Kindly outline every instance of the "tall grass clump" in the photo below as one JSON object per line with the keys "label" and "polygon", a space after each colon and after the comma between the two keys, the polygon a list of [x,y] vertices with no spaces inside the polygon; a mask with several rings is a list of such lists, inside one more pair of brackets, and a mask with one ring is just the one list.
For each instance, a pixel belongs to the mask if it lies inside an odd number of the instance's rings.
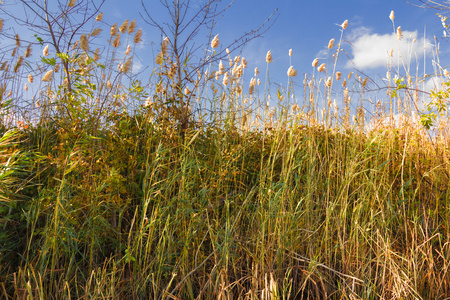
{"label": "tall grass clump", "polygon": [[[91,31],[77,35],[77,40],[66,53],[41,44],[32,49],[40,56],[39,68],[25,61],[32,48],[16,42],[12,49],[23,56],[2,56],[2,101],[11,109],[3,115],[0,145],[0,294],[7,299],[291,299],[446,299],[450,294],[450,254],[449,141],[442,125],[448,117],[427,115],[422,119],[439,125],[433,135],[412,117],[411,95],[423,79],[396,69],[397,81],[389,81],[387,102],[379,104],[369,117],[362,101],[372,80],[355,72],[343,75],[337,63],[348,22],[341,23],[341,39],[328,41],[328,59],[315,59],[312,63],[313,71],[303,79],[303,97],[296,91],[297,71],[293,65],[286,66],[287,86],[275,93],[271,88],[269,73],[272,52],[267,53],[266,75],[260,75],[259,69],[248,71],[246,59],[226,49],[226,59],[213,60],[181,88],[174,79],[181,68],[174,60],[174,46],[167,37],[161,41],[150,82],[145,84],[133,74],[133,49],[141,41],[142,29],[136,30],[135,20],[110,26],[100,35],[102,15],[98,14]],[[96,49],[92,40],[106,35],[107,47]],[[219,36],[214,36],[210,49],[214,56],[219,52]],[[248,84],[244,80],[244,72],[254,75]]]}

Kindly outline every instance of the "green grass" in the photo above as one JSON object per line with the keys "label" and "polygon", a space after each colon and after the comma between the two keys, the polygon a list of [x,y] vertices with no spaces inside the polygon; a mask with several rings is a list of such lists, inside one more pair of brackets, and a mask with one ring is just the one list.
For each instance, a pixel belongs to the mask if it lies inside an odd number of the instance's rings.
{"label": "green grass", "polygon": [[[265,105],[272,91],[268,79],[264,90],[246,93],[242,76],[230,76],[228,84],[207,77],[191,88],[191,94],[183,94],[174,83],[170,51],[153,73],[155,90],[148,90],[132,76],[128,81],[122,71],[115,71],[117,49],[109,45],[105,62],[93,61],[88,52],[75,47],[68,55],[67,62],[73,90],[69,92],[61,72],[49,83],[40,83],[40,102],[29,104],[27,112],[15,123],[22,100],[20,92],[10,96],[2,86],[2,97],[11,97],[10,114],[3,119],[0,144],[0,295],[7,299],[446,299],[450,293],[450,250],[449,141],[445,130],[440,130],[435,138],[430,138],[423,129],[409,124],[376,126],[370,131],[364,129],[367,122],[362,105],[366,83],[355,75],[347,83],[357,98],[352,100],[344,86],[326,86],[320,72],[304,82],[304,107],[289,103],[295,94],[293,78],[289,78],[287,90],[279,90],[276,111]],[[390,110],[374,112],[373,122],[394,116],[392,107],[405,107],[404,115],[408,114],[411,86],[400,87],[393,84],[396,96],[390,98]],[[14,72],[1,70],[8,89],[18,92],[29,71],[20,65]],[[344,108],[332,108],[331,98],[334,94],[343,100]],[[218,68],[212,64],[206,67],[210,75]],[[350,108],[356,102],[358,107],[353,117]],[[44,67],[54,68],[44,61]]]}
{"label": "green grass", "polygon": [[[252,132],[241,134],[232,130],[209,129],[188,131],[184,141],[164,130],[156,130],[148,123],[139,123],[138,118],[123,115],[103,138],[74,140],[62,149],[41,148],[38,160],[24,162],[35,175],[15,199],[2,204],[12,209],[3,218],[3,241],[10,246],[2,248],[1,274],[3,295],[18,298],[28,295],[44,299],[77,298],[164,298],[168,297],[214,299],[221,297],[238,298],[342,298],[380,299],[407,298],[444,299],[449,292],[449,228],[448,169],[440,160],[448,160],[448,147],[439,145],[439,157],[430,152],[431,144],[415,133],[400,134],[394,131],[365,135],[349,132],[344,134],[311,127],[295,127],[290,130],[278,130],[270,135]],[[50,136],[58,141],[58,134],[43,128],[29,128],[21,136]],[[21,153],[31,153],[32,145],[16,146]]]}

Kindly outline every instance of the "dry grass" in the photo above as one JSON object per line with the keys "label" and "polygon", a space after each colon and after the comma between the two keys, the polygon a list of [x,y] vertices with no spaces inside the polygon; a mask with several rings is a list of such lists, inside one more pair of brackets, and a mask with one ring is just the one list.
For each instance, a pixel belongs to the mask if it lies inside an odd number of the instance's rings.
{"label": "dry grass", "polygon": [[[450,294],[449,203],[449,144],[444,117],[437,118],[437,132],[431,137],[411,114],[409,93],[418,87],[391,84],[387,87],[396,93],[388,105],[378,105],[370,118],[361,102],[371,82],[353,73],[345,75],[336,68],[340,47],[348,21],[342,24],[340,42],[329,41],[329,62],[313,61],[314,72],[304,79],[302,103],[294,89],[297,71],[291,65],[287,67],[288,82],[284,91],[272,92],[268,74],[273,55],[268,51],[265,86],[260,86],[261,78],[257,69],[249,84],[243,81],[247,63],[243,57],[232,57],[190,75],[192,80],[181,89],[173,84],[179,68],[172,58],[169,40],[163,40],[149,91],[132,75],[133,48],[131,40],[138,44],[142,33],[140,28],[133,37],[135,22],[126,20],[119,28],[114,24],[103,58],[90,45],[91,36],[82,35],[80,45],[75,45],[69,54],[69,69],[57,72],[52,64],[43,65],[36,74],[21,66],[11,80],[6,65],[13,65],[15,57],[2,68],[2,96],[13,100],[9,114],[3,117],[4,138],[0,141],[2,169],[1,206],[0,294],[7,299],[138,299],[444,299]],[[34,103],[24,103],[23,96],[35,92]],[[407,108],[400,120],[394,106]],[[211,49],[220,47],[219,36],[212,40]],[[52,57],[52,50],[44,46],[44,57]],[[124,57],[118,58],[121,47],[128,49]],[[341,106],[333,102],[335,94]],[[20,130],[6,131],[14,126]]]}

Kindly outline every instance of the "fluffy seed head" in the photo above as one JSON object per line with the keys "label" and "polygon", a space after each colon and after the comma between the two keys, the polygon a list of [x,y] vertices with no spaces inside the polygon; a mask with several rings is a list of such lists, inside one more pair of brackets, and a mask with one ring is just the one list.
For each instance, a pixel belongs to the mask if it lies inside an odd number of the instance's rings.
{"label": "fluffy seed head", "polygon": [[333,37],[329,42],[328,46],[326,47],[329,49],[331,49],[334,45],[335,40]]}
{"label": "fluffy seed head", "polygon": [[368,77],[364,79],[362,83],[362,85],[363,87],[367,85],[368,79]]}
{"label": "fluffy seed head", "polygon": [[26,56],[24,57],[30,57],[31,55],[32,50],[31,48],[31,44],[29,44],[26,50],[24,55]]}
{"label": "fluffy seed head", "polygon": [[290,66],[287,72],[287,74],[289,77],[293,77],[297,75],[297,71],[292,67],[294,66]]}
{"label": "fluffy seed head", "polygon": [[224,86],[227,86],[229,78],[228,73],[227,71],[224,75],[223,80],[223,82],[222,82]]}
{"label": "fluffy seed head", "polygon": [[53,76],[53,70],[48,70],[50,71],[47,71],[42,80],[42,81],[47,82],[52,80]]}
{"label": "fluffy seed head", "polygon": [[90,35],[91,36],[98,36],[102,31],[102,29],[101,28],[98,28],[94,29]]}
{"label": "fluffy seed head", "polygon": [[118,34],[117,34],[112,44],[113,47],[116,48],[120,45],[120,36],[122,35]]}
{"label": "fluffy seed head", "polygon": [[125,20],[119,28],[119,30],[122,34],[126,32],[128,28],[129,22],[128,18],[127,20]]}
{"label": "fluffy seed head", "polygon": [[258,66],[257,68],[256,66],[254,72],[256,78],[259,74]]}
{"label": "fluffy seed head", "polygon": [[342,85],[344,88],[347,86],[347,81],[348,80],[344,79]]}
{"label": "fluffy seed head", "polygon": [[292,49],[290,49],[289,51],[289,55],[291,58],[292,54]]}
{"label": "fluffy seed head", "polygon": [[221,75],[225,72],[225,68],[223,63],[222,60],[220,60],[219,65],[219,74]]}
{"label": "fluffy seed head", "polygon": [[339,70],[337,73],[336,71],[336,79],[338,82],[341,78],[342,74]]}
{"label": "fluffy seed head", "polygon": [[235,64],[232,70],[232,76],[238,78],[242,76],[243,70],[242,66],[240,65]]}
{"label": "fluffy seed head", "polygon": [[23,57],[24,56],[20,55],[14,68],[14,72],[17,73],[20,67],[23,63]]}
{"label": "fluffy seed head", "polygon": [[249,93],[250,95],[253,94],[254,89],[256,85],[256,81],[255,78],[252,78],[250,81],[249,89]]}
{"label": "fluffy seed head", "polygon": [[117,33],[117,23],[116,23],[111,27],[110,32],[111,37],[116,35]]}
{"label": "fluffy seed head", "polygon": [[68,4],[68,7],[74,7],[75,5],[76,0],[70,0]]}
{"label": "fluffy seed head", "polygon": [[213,48],[217,48],[219,45],[219,39],[217,34],[213,39],[211,43],[211,47]]}
{"label": "fluffy seed head", "polygon": [[144,107],[148,107],[152,105],[153,104],[152,99],[151,97],[148,97],[145,102]]}
{"label": "fluffy seed head", "polygon": [[395,17],[393,9],[390,13],[389,17],[391,21],[394,21]]}
{"label": "fluffy seed head", "polygon": [[48,45],[44,48],[43,52],[43,56],[48,56],[49,52],[49,45]]}
{"label": "fluffy seed head", "polygon": [[272,55],[270,50],[269,50],[266,55],[266,61],[267,63],[271,63],[272,61]]}
{"label": "fluffy seed head", "polygon": [[446,69],[445,68],[443,73],[445,74],[443,75],[447,77],[450,76],[450,72]]}
{"label": "fluffy seed head", "polygon": [[130,34],[134,32],[136,27],[136,21],[137,20],[133,19],[130,24],[128,28],[128,34]]}
{"label": "fluffy seed head", "polygon": [[80,37],[80,48],[85,51],[89,51],[88,39],[86,35],[84,34],[83,33]]}
{"label": "fluffy seed head", "polygon": [[25,84],[24,89],[26,91],[28,91],[28,86],[29,85]]}
{"label": "fluffy seed head", "polygon": [[13,58],[16,54],[18,48],[14,48],[11,54],[11,55]]}
{"label": "fluffy seed head", "polygon": [[241,60],[241,64],[243,68],[247,68],[247,62],[245,58],[242,58]]}
{"label": "fluffy seed head", "polygon": [[163,56],[164,58],[163,52],[160,52],[155,59],[156,64],[161,65],[162,65],[163,61]]}
{"label": "fluffy seed head", "polygon": [[348,20],[345,20],[341,25],[342,28],[345,29],[348,27]]}
{"label": "fluffy seed head", "polygon": [[18,34],[16,34],[15,37],[15,43],[16,47],[20,47],[20,38]]}
{"label": "fluffy seed head", "polygon": [[136,43],[136,44],[140,42],[141,40],[142,33],[142,29],[139,29],[136,33],[134,37],[134,43]]}
{"label": "fluffy seed head", "polygon": [[128,55],[131,51],[131,47],[129,44],[126,49],[125,55]]}
{"label": "fluffy seed head", "polygon": [[400,25],[397,29],[397,37],[399,41],[402,37],[402,30]]}
{"label": "fluffy seed head", "polygon": [[319,62],[318,59],[319,58],[315,58],[312,63],[313,68],[314,67],[317,67]]}
{"label": "fluffy seed head", "polygon": [[326,68],[325,67],[326,65],[327,64],[323,63],[318,67],[318,71],[320,72],[324,72]]}
{"label": "fluffy seed head", "polygon": [[34,79],[31,73],[28,75],[28,81],[29,83],[33,83]]}
{"label": "fluffy seed head", "polygon": [[95,21],[101,21],[103,18],[103,12],[101,12],[98,16],[97,14]]}
{"label": "fluffy seed head", "polygon": [[169,39],[167,36],[162,42],[161,46],[161,50],[162,54],[166,54],[167,52],[168,47],[169,43]]}
{"label": "fluffy seed head", "polygon": [[97,48],[94,53],[94,58],[93,56],[94,61],[98,61],[99,57],[100,59],[99,52],[99,48]]}
{"label": "fluffy seed head", "polygon": [[326,82],[326,86],[329,87],[332,85],[332,78],[330,77],[329,76]]}
{"label": "fluffy seed head", "polygon": [[187,95],[189,95],[191,92],[187,86],[184,90],[184,94]]}

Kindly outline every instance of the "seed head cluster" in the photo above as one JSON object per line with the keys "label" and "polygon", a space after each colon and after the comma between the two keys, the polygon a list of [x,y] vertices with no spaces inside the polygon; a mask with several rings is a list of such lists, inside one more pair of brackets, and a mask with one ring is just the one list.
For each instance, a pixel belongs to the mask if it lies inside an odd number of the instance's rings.
{"label": "seed head cluster", "polygon": [[88,39],[86,35],[84,34],[83,33],[80,37],[80,48],[85,51],[89,51]]}
{"label": "seed head cluster", "polygon": [[42,81],[47,82],[51,81],[53,77],[53,70],[48,70],[50,71],[47,71],[42,80]]}
{"label": "seed head cluster", "polygon": [[266,61],[267,63],[271,63],[272,61],[272,55],[270,50],[269,50],[266,55]]}
{"label": "seed head cluster", "polygon": [[129,19],[125,20],[119,28],[119,30],[122,34],[126,32],[128,30],[129,20],[127,20]]}
{"label": "seed head cluster", "polygon": [[393,9],[390,13],[389,17],[391,21],[394,21],[395,17]]}
{"label": "seed head cluster", "polygon": [[324,72],[326,68],[326,65],[327,64],[323,63],[318,67],[318,71],[320,72]]}
{"label": "seed head cluster", "polygon": [[312,63],[312,65],[315,69],[317,67],[319,62],[318,59],[319,58],[315,58]]}
{"label": "seed head cluster", "polygon": [[291,77],[297,76],[297,71],[292,67],[294,66],[290,66],[287,72],[287,74],[290,78]]}
{"label": "seed head cluster", "polygon": [[98,15],[97,15],[95,20],[97,21],[101,21],[103,18],[103,12],[102,12]]}
{"label": "seed head cluster", "polygon": [[213,39],[211,43],[211,47],[214,49],[218,47],[219,45],[219,39],[217,34]]}
{"label": "seed head cluster", "polygon": [[329,42],[327,47],[328,49],[332,49],[334,45],[335,40],[333,37]]}
{"label": "seed head cluster", "polygon": [[43,52],[43,56],[48,56],[49,52],[49,45],[48,45],[44,48]]}
{"label": "seed head cluster", "polygon": [[130,34],[134,32],[136,28],[136,21],[134,18],[130,23],[129,27],[128,28],[128,34]]}
{"label": "seed head cluster", "polygon": [[134,43],[136,43],[136,44],[140,42],[141,40],[142,33],[142,29],[139,29],[136,33],[134,37]]}

